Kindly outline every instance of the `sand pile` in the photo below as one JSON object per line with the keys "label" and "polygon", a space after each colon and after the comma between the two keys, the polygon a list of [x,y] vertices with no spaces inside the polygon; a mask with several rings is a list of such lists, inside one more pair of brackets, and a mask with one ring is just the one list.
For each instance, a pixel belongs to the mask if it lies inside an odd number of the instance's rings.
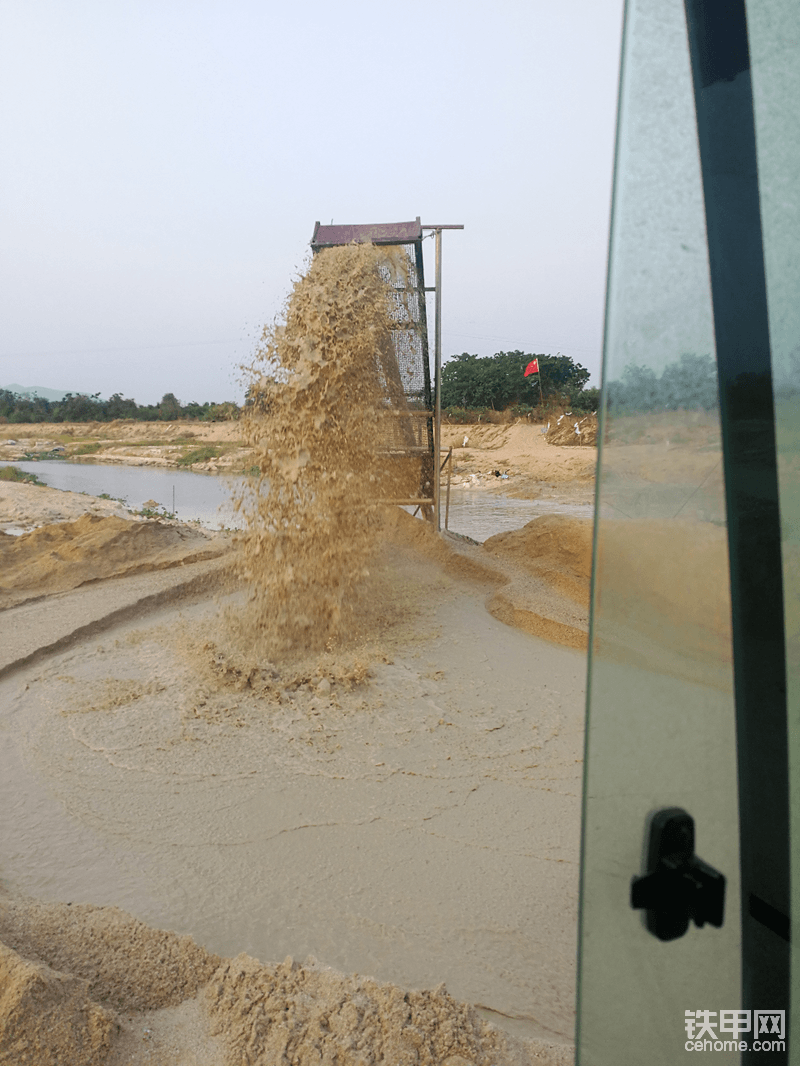
{"label": "sand pile", "polygon": [[[570,439],[565,446],[549,443],[543,432],[546,427],[525,422],[512,424],[442,425],[443,447],[453,447],[454,485],[469,483],[473,474],[479,475],[472,487],[481,487],[519,498],[539,498],[546,486],[557,491],[589,500],[595,473],[596,449],[588,445],[575,449]],[[510,475],[508,480],[494,476],[495,470]]]}
{"label": "sand pile", "polygon": [[532,1061],[523,1047],[480,1019],[474,1008],[453,999],[442,985],[435,990],[408,991],[363,977],[343,975],[311,965],[301,966],[289,958],[280,966],[268,969],[244,954],[220,968],[206,989],[206,1002],[212,1017],[212,1032],[224,1034],[229,1046],[228,1066],[290,1062],[302,1066],[330,1063],[339,1066],[495,1066]]}
{"label": "sand pile", "polygon": [[70,590],[91,581],[169,568],[218,556],[228,549],[226,540],[197,529],[154,521],[143,522],[87,514],[75,521],[43,526],[26,534],[14,536],[0,532],[0,609],[10,607],[35,597]]}
{"label": "sand pile", "polygon": [[346,627],[347,607],[373,553],[377,499],[417,488],[395,484],[395,474],[375,458],[389,406],[402,409],[403,391],[392,343],[393,290],[385,277],[389,252],[365,244],[328,249],[318,254],[291,294],[285,324],[266,328],[253,364],[248,368],[250,404],[242,421],[243,439],[253,450],[258,473],[238,503],[247,527],[239,540],[239,572],[250,588],[251,602],[240,628],[273,652],[319,648]]}
{"label": "sand pile", "polygon": [[0,1063],[4,1066],[64,1066],[104,1066],[116,1026],[114,1014],[91,1000],[87,992],[87,982],[66,974],[55,972],[45,964],[28,961],[0,943]]}
{"label": "sand pile", "polygon": [[512,561],[529,573],[546,581],[565,595],[588,609],[591,577],[593,524],[591,520],[558,515],[547,515],[532,520],[521,529],[498,534],[485,541],[483,547],[491,556]]}
{"label": "sand pile", "polygon": [[194,943],[191,938],[152,928],[116,908],[8,899],[0,901],[0,941],[26,958],[85,981],[88,994],[92,1000],[116,1010],[143,1010],[177,1005],[204,986],[222,961]]}
{"label": "sand pile", "polygon": [[428,524],[412,519],[403,511],[386,518],[386,536],[392,542],[413,548],[418,554],[435,561],[450,575],[486,584],[488,593],[485,604],[488,611],[505,624],[551,642],[584,651],[588,645],[588,621],[591,562],[592,521],[562,516],[544,516],[529,523],[521,530],[495,536],[480,546],[449,534],[440,539]]}
{"label": "sand pile", "polygon": [[537,1062],[558,1064],[570,1061],[571,1048],[518,1042],[482,1020],[473,1008],[452,998],[442,986],[431,991],[412,991],[320,967],[312,958],[303,967],[289,958],[282,965],[266,966],[245,954],[226,961],[199,948],[192,939],[150,928],[118,909],[3,899],[0,906],[0,1062],[7,1066],[102,1066],[121,1060],[114,1050],[125,1050],[125,1063],[151,1062],[149,1051],[130,1039],[138,1018],[148,1024],[141,1032],[152,1035],[175,1017],[168,1010],[199,995],[194,1025],[208,1030],[225,1066],[270,1066],[281,1061],[303,1066],[335,1063],[339,1066],[525,1066]]}
{"label": "sand pile", "polygon": [[28,530],[44,524],[76,520],[87,513],[104,516],[128,517],[128,508],[119,501],[102,499],[78,493],[63,491],[46,486],[0,481],[0,530]]}
{"label": "sand pile", "polygon": [[[115,908],[41,903],[27,900],[0,899],[0,1065],[19,1066],[108,1066],[125,1027],[120,1012],[162,1010],[184,1003],[208,982],[222,960],[198,947],[191,939],[151,928]],[[136,1063],[154,1060],[136,1056],[123,1061]]]}
{"label": "sand pile", "polygon": [[548,423],[545,437],[549,444],[565,446],[595,446],[597,442],[598,420],[596,414],[591,414],[579,417],[566,413]]}
{"label": "sand pile", "polygon": [[534,519],[521,529],[497,535],[484,542],[483,549],[503,572],[508,583],[489,600],[487,607],[496,618],[540,638],[581,650],[588,648],[589,611],[591,570],[592,520],[550,514]]}

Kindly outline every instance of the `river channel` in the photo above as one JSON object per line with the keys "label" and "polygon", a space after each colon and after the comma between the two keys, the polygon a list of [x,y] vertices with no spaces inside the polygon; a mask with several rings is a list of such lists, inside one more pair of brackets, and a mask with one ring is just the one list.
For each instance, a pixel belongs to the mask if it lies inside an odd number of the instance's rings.
{"label": "river channel", "polygon": [[[195,521],[208,528],[237,527],[241,522],[232,505],[232,497],[241,487],[243,479],[239,477],[217,476],[167,468],[46,460],[14,463],[21,469],[32,472],[50,487],[97,496],[105,494],[123,500],[132,511],[154,502],[164,511],[175,514],[181,521]],[[448,529],[480,542],[497,533],[520,528],[534,518],[546,514],[564,514],[576,517],[592,517],[592,505],[561,502],[553,499],[523,500],[504,497],[483,489],[453,487],[451,491]]]}

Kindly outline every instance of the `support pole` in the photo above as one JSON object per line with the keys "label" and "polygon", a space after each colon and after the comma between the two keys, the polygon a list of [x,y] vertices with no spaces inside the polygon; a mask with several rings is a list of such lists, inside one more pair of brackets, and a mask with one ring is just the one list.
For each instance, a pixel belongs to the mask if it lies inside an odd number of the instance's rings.
{"label": "support pole", "polygon": [[435,411],[434,432],[435,478],[434,489],[435,529],[437,533],[441,531],[441,475],[439,458],[441,447],[441,253],[442,229],[438,227],[435,231],[435,287],[436,293],[435,322]]}
{"label": "support pole", "polygon": [[464,229],[463,224],[436,225],[423,225],[421,229],[435,231],[435,292],[436,296],[435,319],[435,398],[434,421],[434,520],[436,532],[441,532],[440,504],[441,500],[441,483],[439,458],[441,445],[441,249],[442,229]]}
{"label": "support pole", "polygon": [[452,445],[449,450],[447,458],[445,461],[447,465],[447,483],[446,496],[445,519],[445,530],[448,530],[449,526],[449,512],[450,500],[451,478],[453,463],[452,457],[453,453]]}

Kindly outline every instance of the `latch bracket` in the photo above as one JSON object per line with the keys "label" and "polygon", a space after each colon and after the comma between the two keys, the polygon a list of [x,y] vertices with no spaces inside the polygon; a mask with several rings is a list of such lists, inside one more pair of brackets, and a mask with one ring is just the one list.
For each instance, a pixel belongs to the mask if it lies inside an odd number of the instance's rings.
{"label": "latch bracket", "polygon": [[647,872],[644,876],[634,876],[631,882],[630,903],[632,908],[646,910],[646,928],[662,942],[676,939],[686,934],[690,919],[700,928],[706,923],[721,928],[724,918],[725,876],[694,855],[695,835],[693,818],[682,808],[673,807],[660,810],[651,817],[649,826]]}

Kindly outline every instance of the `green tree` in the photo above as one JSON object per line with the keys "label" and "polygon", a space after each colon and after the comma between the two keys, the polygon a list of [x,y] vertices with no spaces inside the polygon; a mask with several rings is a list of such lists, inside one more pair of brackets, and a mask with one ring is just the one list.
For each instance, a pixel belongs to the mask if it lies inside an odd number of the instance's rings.
{"label": "green tree", "polygon": [[114,393],[104,405],[105,411],[105,416],[108,420],[125,419],[136,419],[138,411],[136,402],[132,399],[125,398],[119,393]]}
{"label": "green tree", "polygon": [[208,405],[208,409],[203,420],[212,422],[237,420],[240,415],[240,409],[236,404],[230,401],[219,403],[212,403]]}
{"label": "green tree", "polygon": [[[567,356],[560,354],[554,356],[542,354],[535,355],[517,350],[510,352],[501,352],[489,357],[480,357],[466,353],[456,356],[445,364],[442,371],[442,405],[475,408],[491,407],[500,410],[516,404],[536,404],[541,400],[540,387],[545,400],[554,397],[570,398],[581,393],[589,379],[590,372]],[[524,377],[525,367],[534,359],[538,360],[540,373]]]}
{"label": "green tree", "polygon": [[45,422],[51,420],[51,403],[39,396],[16,395],[6,391],[5,396],[11,397],[10,403],[4,403],[4,415],[8,409],[7,420],[13,423],[26,423]]}
{"label": "green tree", "polygon": [[53,420],[59,422],[78,422],[99,421],[103,420],[103,402],[99,398],[99,393],[91,395],[69,393],[56,405]]}
{"label": "green tree", "polygon": [[585,388],[576,394],[572,394],[570,400],[570,405],[574,413],[583,414],[596,413],[599,407],[600,401],[600,389],[595,387],[593,388]]}
{"label": "green tree", "polygon": [[159,405],[159,419],[167,421],[173,421],[178,419],[181,414],[181,407],[180,403],[172,393],[166,393],[162,398]]}
{"label": "green tree", "polygon": [[2,418],[6,423],[13,412],[15,408],[15,403],[16,399],[15,394],[3,388],[0,392],[0,418]]}
{"label": "green tree", "polygon": [[207,403],[201,404],[196,401],[191,401],[183,406],[182,411],[184,417],[194,419],[202,419],[206,414],[210,405]]}

